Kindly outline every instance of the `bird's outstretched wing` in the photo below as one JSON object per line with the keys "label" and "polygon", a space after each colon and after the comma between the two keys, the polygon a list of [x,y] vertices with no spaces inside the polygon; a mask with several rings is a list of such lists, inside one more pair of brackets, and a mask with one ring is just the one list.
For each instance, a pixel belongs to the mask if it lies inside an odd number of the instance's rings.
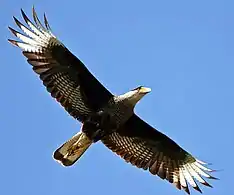
{"label": "bird's outstretched wing", "polygon": [[71,115],[79,120],[83,121],[88,114],[96,111],[109,101],[112,95],[88,70],[83,63],[68,50],[52,33],[45,15],[44,16],[44,20],[45,26],[43,26],[39,20],[33,7],[33,14],[34,24],[21,9],[22,15],[26,23],[26,26],[14,17],[16,23],[23,33],[18,32],[10,27],[9,28],[14,35],[22,41],[8,40],[14,45],[22,49],[24,57],[26,55],[27,60],[33,67],[34,72],[40,75],[40,78],[47,89],[51,94]]}
{"label": "bird's outstretched wing", "polygon": [[189,184],[195,189],[201,192],[199,187],[196,182],[197,181],[207,186],[211,187],[203,178],[217,179],[213,177],[208,173],[214,171],[206,167],[204,163],[194,158],[194,157],[184,150],[168,137],[155,129],[134,114],[121,129],[103,138],[102,141],[107,147],[120,156],[128,162],[138,167],[146,170],[148,169],[152,174],[157,175],[161,178],[167,180],[171,183],[175,184],[178,189],[184,189],[189,195],[189,191],[188,184]]}

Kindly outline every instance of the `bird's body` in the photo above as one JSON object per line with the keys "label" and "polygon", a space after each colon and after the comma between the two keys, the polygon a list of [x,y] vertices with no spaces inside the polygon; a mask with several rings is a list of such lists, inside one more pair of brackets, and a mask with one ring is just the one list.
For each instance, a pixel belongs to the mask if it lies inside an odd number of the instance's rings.
{"label": "bird's body", "polygon": [[115,121],[116,125],[116,126],[120,126],[120,125],[125,123],[133,114],[134,113],[133,110],[134,108],[128,100],[127,98],[125,99],[120,96],[114,96],[108,103],[108,104],[103,107],[102,110],[107,113],[111,115],[112,120]]}
{"label": "bird's body", "polygon": [[[91,145],[93,141],[95,142],[100,140],[104,141],[107,137],[115,140],[115,132],[120,130],[130,118],[134,116],[134,108],[140,96],[134,96],[141,92],[142,96],[151,91],[149,88],[139,87],[120,96],[114,96],[98,111],[102,111],[107,117],[108,115],[108,120],[102,121],[104,117],[99,115],[98,120],[93,119],[99,114],[94,113],[90,120],[95,120],[95,124],[98,123],[102,123],[103,126],[98,128],[95,126],[91,125],[91,127],[87,128],[88,118],[84,120],[84,123],[80,132],[71,139],[57,149],[54,154],[54,158],[60,163],[65,166],[70,166],[76,162],[81,156],[86,149]],[[96,131],[97,129],[101,129],[101,131]]]}
{"label": "bird's body", "polygon": [[62,164],[66,166],[70,166],[74,164],[90,146],[93,143],[100,140],[110,149],[126,161],[139,168],[150,171],[153,175],[157,175],[175,185],[179,189],[183,189],[189,194],[188,183],[195,189],[201,192],[196,181],[205,185],[211,187],[203,178],[216,179],[208,173],[214,171],[206,167],[206,163],[198,160],[168,137],[151,126],[134,113],[135,106],[140,99],[151,90],[149,88],[139,87],[122,95],[116,96],[112,94],[93,76],[82,62],[75,56],[52,34],[51,29],[45,16],[44,19],[45,26],[42,25],[33,8],[33,15],[34,23],[30,21],[26,15],[22,10],[22,14],[27,26],[24,25],[14,17],[16,23],[23,32],[23,34],[9,27],[12,33],[22,41],[9,40],[13,45],[17,46],[23,50],[23,54],[32,66],[35,73],[39,75],[48,92],[60,103],[71,116],[83,123],[82,130],[57,149],[54,154],[54,158]]}

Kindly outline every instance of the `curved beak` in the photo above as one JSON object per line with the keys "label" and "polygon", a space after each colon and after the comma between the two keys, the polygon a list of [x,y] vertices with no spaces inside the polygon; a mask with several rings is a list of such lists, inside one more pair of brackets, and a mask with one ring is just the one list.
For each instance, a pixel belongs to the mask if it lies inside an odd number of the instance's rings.
{"label": "curved beak", "polygon": [[151,92],[151,88],[143,87],[140,89],[140,93],[146,94],[150,92]]}

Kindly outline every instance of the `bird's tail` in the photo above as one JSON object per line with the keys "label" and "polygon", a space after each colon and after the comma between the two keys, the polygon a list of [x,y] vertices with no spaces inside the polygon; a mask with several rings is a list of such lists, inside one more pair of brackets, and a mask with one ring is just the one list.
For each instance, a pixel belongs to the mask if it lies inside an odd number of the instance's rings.
{"label": "bird's tail", "polygon": [[63,144],[55,151],[53,155],[54,159],[60,163],[64,166],[70,166],[74,164],[82,155],[89,147],[92,143],[92,141],[87,137],[85,133],[81,131],[79,132],[75,135],[69,140]]}

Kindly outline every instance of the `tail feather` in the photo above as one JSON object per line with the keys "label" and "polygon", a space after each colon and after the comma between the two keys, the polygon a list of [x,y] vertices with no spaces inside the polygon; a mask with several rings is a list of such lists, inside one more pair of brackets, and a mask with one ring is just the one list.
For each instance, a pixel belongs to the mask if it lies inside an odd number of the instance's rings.
{"label": "tail feather", "polygon": [[64,166],[70,166],[74,164],[82,155],[89,147],[92,143],[92,141],[86,136],[84,132],[80,131],[69,140],[63,144],[54,152],[53,157],[54,159]]}

